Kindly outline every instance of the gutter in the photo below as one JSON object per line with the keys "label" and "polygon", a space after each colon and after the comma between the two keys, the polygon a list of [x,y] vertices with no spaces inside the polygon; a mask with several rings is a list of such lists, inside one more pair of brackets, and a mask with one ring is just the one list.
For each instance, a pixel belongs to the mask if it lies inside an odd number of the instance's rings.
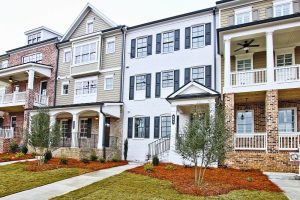
{"label": "gutter", "polygon": [[128,27],[124,26],[121,28],[122,34],[122,50],[121,67],[121,76],[120,85],[121,83],[120,92],[120,102],[123,102],[123,98],[124,82],[125,65],[125,58],[126,42],[126,36],[127,28]]}
{"label": "gutter", "polygon": [[[100,107],[100,112],[103,116],[104,118],[102,119],[104,119],[102,123],[103,123],[103,127],[102,134],[103,132],[102,139],[102,144],[103,154],[103,158],[106,159],[106,154],[105,139],[105,123],[106,119],[105,114],[104,114],[102,109],[103,105],[102,103]],[[100,116],[99,119],[100,121]]]}
{"label": "gutter", "polygon": [[55,76],[54,85],[55,89],[54,87],[54,95],[53,104],[54,108],[56,106],[56,102],[57,88],[57,80],[58,74],[59,56],[59,52],[58,43],[56,43],[55,46],[57,50],[56,66]]}
{"label": "gutter", "polygon": [[217,43],[215,42],[217,42],[216,35],[217,34],[216,27],[216,8],[214,8],[213,11],[213,20],[214,36],[214,87],[215,91],[217,88],[217,84],[216,86],[217,82],[216,80],[217,78],[217,54],[216,49],[217,51],[216,47]]}

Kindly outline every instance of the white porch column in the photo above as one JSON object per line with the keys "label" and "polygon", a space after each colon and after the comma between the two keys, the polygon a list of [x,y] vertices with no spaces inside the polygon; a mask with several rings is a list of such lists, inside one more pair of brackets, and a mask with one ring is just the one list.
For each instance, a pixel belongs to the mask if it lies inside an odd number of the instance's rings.
{"label": "white porch column", "polygon": [[231,83],[230,82],[231,76],[230,78],[231,74],[231,41],[230,39],[226,39],[224,42],[225,45],[224,50],[224,87],[226,88],[230,87]]}
{"label": "white porch column", "polygon": [[211,116],[213,116],[214,118],[215,114],[215,99],[214,99],[210,101],[209,106]]}
{"label": "white porch column", "polygon": [[28,72],[28,89],[33,89],[34,87],[34,75],[35,73],[33,69],[30,69]]}
{"label": "white porch column", "polygon": [[274,59],[273,42],[273,32],[266,32],[266,47],[267,65],[267,82],[269,83],[273,83],[274,81]]}
{"label": "white porch column", "polygon": [[170,144],[170,154],[174,153],[176,149],[176,144],[177,128],[177,106],[172,105],[171,110],[171,127]]}
{"label": "white porch column", "polygon": [[73,114],[72,125],[72,136],[71,147],[76,148],[74,147],[78,147],[78,136],[79,120],[79,116],[76,112],[76,114]]}
{"label": "white porch column", "polygon": [[104,123],[105,117],[100,111],[99,116],[99,128],[98,143],[97,148],[100,149],[104,148],[103,147],[103,143],[104,129]]}

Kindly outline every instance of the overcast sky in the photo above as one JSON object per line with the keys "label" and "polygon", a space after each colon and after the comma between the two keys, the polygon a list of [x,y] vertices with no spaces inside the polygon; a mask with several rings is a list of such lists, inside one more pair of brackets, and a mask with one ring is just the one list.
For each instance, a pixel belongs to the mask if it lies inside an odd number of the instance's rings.
{"label": "overcast sky", "polygon": [[176,15],[201,9],[215,5],[215,0],[0,0],[0,10],[0,55],[4,53],[7,50],[25,45],[25,39],[24,32],[31,29],[41,26],[45,26],[64,34],[86,4],[89,2],[95,6],[99,10],[118,24],[125,24],[130,26],[155,20]]}

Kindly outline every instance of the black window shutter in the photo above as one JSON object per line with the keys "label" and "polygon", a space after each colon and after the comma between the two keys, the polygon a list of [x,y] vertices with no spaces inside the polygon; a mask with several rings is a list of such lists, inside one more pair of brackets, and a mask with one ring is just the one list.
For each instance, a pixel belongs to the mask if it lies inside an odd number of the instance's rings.
{"label": "black window shutter", "polygon": [[148,35],[147,42],[147,55],[152,55],[152,35],[150,35],[149,37]]}
{"label": "black window shutter", "polygon": [[205,45],[211,45],[211,23],[207,23],[206,25],[205,23]]}
{"label": "black window shutter", "polygon": [[190,83],[191,78],[190,77],[191,73],[190,72],[191,69],[189,68],[185,68],[185,83],[186,85],[189,81]]}
{"label": "black window shutter", "polygon": [[130,76],[130,81],[129,96],[129,100],[133,100],[134,98],[134,92],[135,78],[134,76]]}
{"label": "black window shutter", "polygon": [[156,35],[156,54],[160,54],[161,52],[161,33],[160,33]]}
{"label": "black window shutter", "polygon": [[210,66],[206,66],[205,69],[205,86],[209,88],[211,88],[211,84],[212,80],[210,79],[212,79],[211,74],[212,74],[211,70],[211,66],[209,65]]}
{"label": "black window shutter", "polygon": [[129,117],[131,118],[128,118],[128,125],[127,136],[128,138],[132,138],[133,130],[133,118]]}
{"label": "black window shutter", "polygon": [[189,49],[191,45],[191,28],[190,27],[186,27],[185,30],[185,49]]}
{"label": "black window shutter", "polygon": [[131,58],[135,58],[136,52],[136,39],[132,39],[131,42]]}
{"label": "black window shutter", "polygon": [[90,118],[88,118],[87,123],[88,121],[87,126],[87,138],[91,138],[92,123],[92,119]]}
{"label": "black window shutter", "polygon": [[160,117],[159,116],[155,116],[154,119],[154,137],[155,139],[159,138],[160,132]]}
{"label": "black window shutter", "polygon": [[161,91],[161,72],[157,72],[156,75],[155,90],[155,97],[158,98],[160,97]]}
{"label": "black window shutter", "polygon": [[71,138],[72,130],[72,119],[69,119],[68,122],[68,127],[67,132],[65,136],[65,137],[70,138]]}
{"label": "black window shutter", "polygon": [[150,133],[149,135],[150,131],[150,117],[145,117],[145,138],[149,138],[149,137]]}
{"label": "black window shutter", "polygon": [[146,98],[151,98],[151,74],[147,74],[146,77]]}
{"label": "black window shutter", "polygon": [[180,81],[179,78],[179,70],[175,70],[174,73],[174,91],[177,91],[179,88]]}
{"label": "black window shutter", "polygon": [[176,124],[177,122],[176,127],[176,136],[180,135],[179,134],[179,115],[177,115],[177,120]]}
{"label": "black window shutter", "polygon": [[180,50],[180,29],[176,30],[175,31],[175,37],[174,50],[176,51]]}

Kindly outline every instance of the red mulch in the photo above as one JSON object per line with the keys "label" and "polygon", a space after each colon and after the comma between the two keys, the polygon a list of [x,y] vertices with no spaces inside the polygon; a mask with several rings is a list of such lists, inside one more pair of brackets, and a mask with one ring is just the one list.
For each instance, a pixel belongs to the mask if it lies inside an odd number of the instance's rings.
{"label": "red mulch", "polygon": [[75,159],[67,159],[68,161],[68,165],[60,164],[60,158],[53,158],[46,163],[42,165],[39,165],[38,162],[39,161],[27,162],[26,163],[28,166],[24,169],[28,171],[34,171],[32,172],[51,170],[61,168],[78,168],[83,169],[83,172],[97,171],[98,170],[110,168],[125,165],[129,163],[126,161],[120,161],[116,162],[108,161],[110,162],[101,163],[98,161],[89,161],[89,163],[84,163]]}
{"label": "red mulch", "polygon": [[18,158],[17,159],[16,154],[12,153],[1,153],[0,156],[0,162],[7,162],[12,161],[23,160],[35,158],[30,154],[26,154],[23,156]]}
{"label": "red mulch", "polygon": [[127,171],[127,172],[144,175],[159,179],[171,181],[173,187],[178,191],[182,193],[194,195],[199,196],[209,196],[225,194],[231,191],[236,190],[260,190],[272,192],[283,192],[274,184],[261,172],[257,170],[250,170],[244,171],[235,169],[225,168],[209,168],[206,173],[204,183],[199,187],[194,185],[194,168],[186,168],[182,166],[172,164],[176,169],[172,171],[170,170],[166,170],[165,168],[167,164],[162,164],[154,167],[154,172],[146,172],[144,169],[144,165]]}

